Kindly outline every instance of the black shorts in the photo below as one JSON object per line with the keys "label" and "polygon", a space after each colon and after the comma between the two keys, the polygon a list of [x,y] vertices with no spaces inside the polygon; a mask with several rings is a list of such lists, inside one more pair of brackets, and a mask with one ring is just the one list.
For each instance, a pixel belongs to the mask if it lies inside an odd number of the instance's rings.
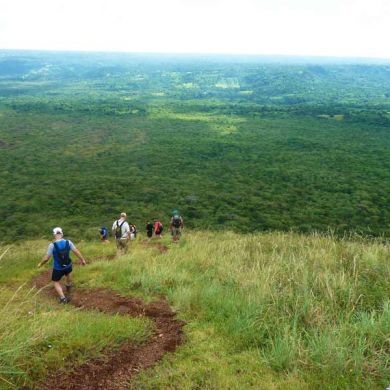
{"label": "black shorts", "polygon": [[52,281],[60,281],[62,277],[67,275],[71,273],[72,271],[72,266],[63,270],[57,270],[53,269],[52,276]]}
{"label": "black shorts", "polygon": [[153,231],[147,231],[147,237],[150,237],[148,238],[152,237],[153,233]]}

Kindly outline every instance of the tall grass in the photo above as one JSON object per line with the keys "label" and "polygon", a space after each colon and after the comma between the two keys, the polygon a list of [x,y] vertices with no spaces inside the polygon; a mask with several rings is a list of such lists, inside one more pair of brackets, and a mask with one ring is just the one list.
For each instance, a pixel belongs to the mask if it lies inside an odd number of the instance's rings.
{"label": "tall grass", "polygon": [[[198,358],[197,332],[212,332],[207,344],[217,343],[226,356],[220,363],[225,364],[234,357],[249,355],[258,362],[257,371],[270,370],[276,375],[283,374],[283,380],[277,379],[275,383],[281,383],[294,377],[297,389],[307,384],[310,388],[381,388],[388,385],[390,317],[389,298],[389,248],[382,243],[344,240],[338,240],[331,236],[286,234],[278,233],[242,236],[231,233],[193,233],[178,245],[172,245],[167,254],[159,255],[156,249],[148,250],[135,246],[131,255],[111,263],[97,263],[91,266],[93,278],[86,269],[82,271],[81,280],[88,285],[107,285],[122,292],[133,292],[147,296],[163,294],[178,308],[182,316],[191,323],[190,345],[183,348],[192,348],[194,361]],[[187,367],[194,377],[174,376],[171,366],[165,373],[183,385],[191,387],[194,380],[198,385],[218,388],[228,382],[220,379],[219,374],[208,373],[206,382],[197,382],[194,366]],[[177,359],[172,358],[171,363],[180,374],[188,362],[179,354]],[[203,361],[195,365],[199,373],[211,365]],[[236,376],[229,386],[239,388],[247,383],[238,381]],[[237,359],[235,365],[242,369],[249,361]],[[264,384],[261,379],[252,386]],[[154,379],[153,385],[162,384]],[[217,352],[208,350],[207,355]],[[221,372],[220,366],[215,372]]]}
{"label": "tall grass", "polygon": [[[389,385],[390,317],[389,248],[386,244],[374,241],[338,239],[331,236],[275,233],[246,235],[227,233],[188,232],[178,244],[171,244],[167,237],[158,242],[169,246],[168,252],[161,254],[155,247],[146,248],[143,243],[132,241],[129,254],[110,261],[92,261],[101,254],[109,255],[115,252],[113,242],[109,245],[82,243],[78,246],[93,263],[74,271],[77,286],[104,286],[112,288],[123,294],[135,294],[148,299],[164,295],[188,323],[186,327],[187,343],[173,354],[166,357],[161,364],[140,376],[135,384],[149,388],[218,388],[309,389],[383,389]],[[29,243],[28,255],[16,255],[23,260],[16,260],[10,280],[19,280],[34,273],[33,262],[28,260],[42,243]],[[19,317],[18,323],[35,321],[46,324],[47,329],[53,329],[53,321],[44,322],[54,310],[47,301],[39,305],[42,315]],[[90,315],[68,308],[60,314],[73,323],[76,316]],[[69,352],[89,344],[81,338],[78,345],[72,343],[67,346]],[[18,368],[18,360],[8,359],[8,370]],[[25,366],[22,372],[32,372],[40,365],[33,360],[28,371]],[[102,323],[114,326],[115,317],[105,318]],[[99,328],[105,326],[98,322],[93,333],[102,335]],[[13,250],[2,259],[8,264]],[[21,378],[22,374],[15,373],[5,378]],[[29,332],[35,327],[28,325]]]}
{"label": "tall grass", "polygon": [[[48,298],[35,289],[28,287],[28,280],[18,288],[14,287],[16,281],[20,279],[22,275],[29,275],[36,271],[30,268],[32,264],[36,265],[31,256],[33,248],[38,248],[36,244],[28,243],[24,246],[11,248],[0,264],[9,276],[11,268],[15,274],[10,277],[8,285],[3,282],[0,286],[0,389],[17,389],[24,385],[30,386],[45,377],[47,373],[56,370],[66,370],[91,358],[99,355],[103,349],[109,346],[113,347],[128,339],[136,344],[141,343],[151,335],[152,324],[147,320],[138,318],[130,318],[118,316],[112,316],[92,311],[84,312],[70,306],[66,307],[60,306],[53,298]],[[31,257],[31,262],[21,261]]]}

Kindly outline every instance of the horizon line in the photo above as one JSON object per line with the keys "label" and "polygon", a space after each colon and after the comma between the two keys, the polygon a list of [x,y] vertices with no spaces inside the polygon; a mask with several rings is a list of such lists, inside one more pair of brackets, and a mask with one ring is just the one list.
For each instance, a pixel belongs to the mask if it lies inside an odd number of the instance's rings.
{"label": "horizon line", "polygon": [[370,61],[383,61],[390,62],[390,57],[364,56],[359,55],[355,56],[348,55],[344,56],[339,55],[307,54],[286,54],[276,53],[272,54],[258,53],[216,52],[178,52],[140,51],[114,50],[64,49],[54,49],[48,48],[44,49],[40,48],[0,48],[0,51],[13,51],[36,52],[76,53],[105,54],[124,54],[145,55],[178,56],[214,56],[251,57],[277,57],[282,58],[313,59],[324,59],[347,60]]}

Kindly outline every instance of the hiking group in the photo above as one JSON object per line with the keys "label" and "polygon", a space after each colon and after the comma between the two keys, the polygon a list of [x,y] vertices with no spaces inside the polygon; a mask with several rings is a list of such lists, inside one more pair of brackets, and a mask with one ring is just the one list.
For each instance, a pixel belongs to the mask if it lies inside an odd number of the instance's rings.
{"label": "hiking group", "polygon": [[[117,247],[119,251],[126,253],[128,249],[128,241],[136,239],[137,233],[136,225],[130,224],[126,221],[127,217],[126,213],[122,212],[119,219],[114,222],[112,228],[113,235],[115,238]],[[177,210],[173,210],[169,228],[173,241],[176,242],[180,239],[184,225],[183,219]],[[160,220],[157,219],[153,222],[150,220],[146,222],[146,234],[149,240],[154,236],[161,239],[164,227]],[[100,232],[102,242],[108,242],[108,231],[106,227],[101,227]]]}
{"label": "hiking group", "polygon": [[[65,295],[60,282],[63,277],[65,277],[65,284],[66,292],[69,293],[72,287],[72,281],[71,274],[73,270],[70,252],[73,252],[79,259],[81,265],[86,265],[86,261],[81,253],[75,246],[72,241],[65,239],[62,228],[58,227],[53,229],[53,240],[48,247],[46,253],[38,264],[39,268],[49,261],[52,256],[53,259],[52,280],[60,302],[65,304],[69,302],[69,297]],[[115,239],[117,250],[122,254],[126,254],[128,250],[129,241],[137,239],[137,230],[136,225],[127,223],[127,214],[122,212],[119,219],[114,221],[112,228],[112,233]],[[183,219],[179,214],[177,210],[174,210],[171,218],[169,227],[172,237],[173,242],[177,242],[180,239],[184,225]],[[153,222],[148,221],[146,225],[146,234],[149,240],[153,237],[153,233],[157,238],[162,238],[163,224],[158,219]],[[109,243],[109,233],[107,228],[104,226],[99,229],[100,238],[103,243]]]}

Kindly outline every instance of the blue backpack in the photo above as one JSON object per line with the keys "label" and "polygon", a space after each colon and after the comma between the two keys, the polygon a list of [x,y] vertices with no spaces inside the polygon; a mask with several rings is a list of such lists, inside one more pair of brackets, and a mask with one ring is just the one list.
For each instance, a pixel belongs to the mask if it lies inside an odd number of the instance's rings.
{"label": "blue backpack", "polygon": [[103,237],[103,238],[107,238],[108,236],[108,229],[106,227],[102,227],[100,230],[100,232]]}
{"label": "blue backpack", "polygon": [[60,249],[57,242],[52,243],[54,244],[54,250],[57,255],[59,263],[62,267],[66,267],[70,265],[71,264],[70,251],[70,245],[68,240],[66,240],[65,247],[62,249]]}

